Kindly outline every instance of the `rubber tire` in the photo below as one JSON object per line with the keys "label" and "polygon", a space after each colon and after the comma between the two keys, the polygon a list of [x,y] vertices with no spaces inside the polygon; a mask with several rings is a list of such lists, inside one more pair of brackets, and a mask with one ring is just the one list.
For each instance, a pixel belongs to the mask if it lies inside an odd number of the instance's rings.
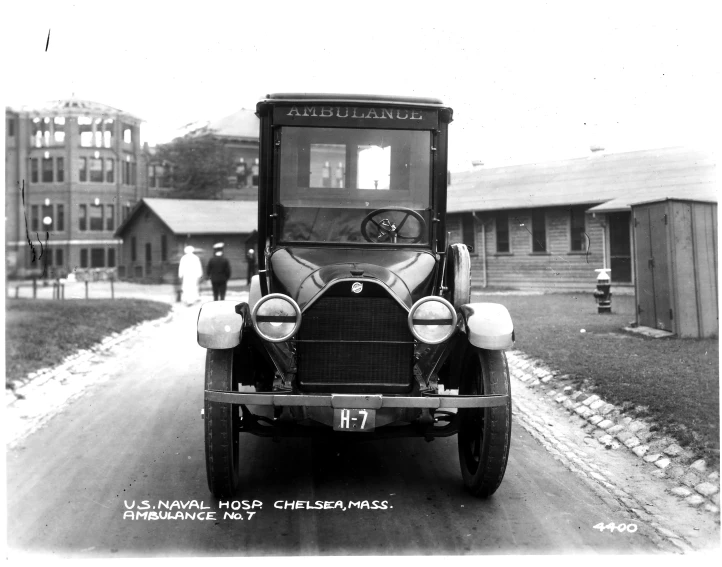
{"label": "rubber tire", "polygon": [[[491,496],[499,487],[504,476],[508,458],[511,436],[511,396],[507,405],[490,408],[473,408],[459,409],[459,429],[457,438],[460,464],[464,485],[467,491],[477,497],[484,498]],[[508,367],[504,352],[468,347],[463,365],[459,394],[511,394]]]}
{"label": "rubber tire", "polygon": [[[205,400],[204,407],[205,449],[207,480],[210,491],[216,499],[226,499],[232,497],[238,488],[239,480],[240,448],[239,438],[240,432],[240,405],[217,402],[212,402]],[[238,385],[233,376],[233,359],[234,349],[207,349],[205,372],[206,388],[218,389],[220,384],[226,384],[229,391],[238,391]]]}
{"label": "rubber tire", "polygon": [[467,246],[463,244],[456,243],[449,246],[449,253],[447,269],[448,273],[447,279],[448,285],[447,299],[457,310],[462,305],[470,303],[471,295],[471,265],[469,252]]}

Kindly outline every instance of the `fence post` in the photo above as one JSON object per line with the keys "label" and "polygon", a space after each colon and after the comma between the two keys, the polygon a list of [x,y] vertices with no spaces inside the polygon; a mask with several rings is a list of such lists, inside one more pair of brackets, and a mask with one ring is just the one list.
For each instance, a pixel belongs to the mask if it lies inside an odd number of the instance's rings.
{"label": "fence post", "polygon": [[85,286],[85,299],[88,299],[88,286],[89,282],[87,280],[84,282]]}
{"label": "fence post", "polygon": [[32,281],[33,283],[33,299],[36,299],[37,297],[37,278],[35,277],[34,276]]}
{"label": "fence post", "polygon": [[64,291],[64,282],[62,285],[61,283],[62,295],[61,299],[63,300],[65,299],[64,294],[65,296]]}
{"label": "fence post", "polygon": [[110,282],[111,286],[111,299],[114,299],[114,280],[111,278]]}

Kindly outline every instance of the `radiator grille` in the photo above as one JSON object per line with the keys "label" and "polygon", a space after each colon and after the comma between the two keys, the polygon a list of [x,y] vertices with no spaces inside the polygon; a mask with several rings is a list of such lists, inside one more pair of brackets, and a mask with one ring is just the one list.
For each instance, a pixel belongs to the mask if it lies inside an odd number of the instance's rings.
{"label": "radiator grille", "polygon": [[343,297],[326,295],[318,300],[304,313],[300,330],[297,336],[297,362],[299,386],[306,391],[369,392],[401,392],[410,390],[413,376],[413,338],[408,328],[406,311],[391,297]]}

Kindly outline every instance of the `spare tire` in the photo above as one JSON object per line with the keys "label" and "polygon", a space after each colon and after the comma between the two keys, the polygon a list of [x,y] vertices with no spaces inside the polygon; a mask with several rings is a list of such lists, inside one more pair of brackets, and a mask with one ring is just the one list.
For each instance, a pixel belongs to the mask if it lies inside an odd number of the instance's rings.
{"label": "spare tire", "polygon": [[465,244],[456,243],[449,246],[448,251],[446,284],[448,288],[447,293],[447,298],[457,310],[463,304],[470,303],[471,271],[470,257],[468,249]]}

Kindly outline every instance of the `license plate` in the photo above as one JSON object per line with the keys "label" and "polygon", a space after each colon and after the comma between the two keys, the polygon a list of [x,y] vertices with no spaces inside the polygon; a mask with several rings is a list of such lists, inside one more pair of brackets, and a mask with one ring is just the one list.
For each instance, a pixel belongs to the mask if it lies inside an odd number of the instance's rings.
{"label": "license plate", "polygon": [[375,409],[352,409],[334,408],[334,425],[333,429],[337,431],[373,431],[375,428]]}

